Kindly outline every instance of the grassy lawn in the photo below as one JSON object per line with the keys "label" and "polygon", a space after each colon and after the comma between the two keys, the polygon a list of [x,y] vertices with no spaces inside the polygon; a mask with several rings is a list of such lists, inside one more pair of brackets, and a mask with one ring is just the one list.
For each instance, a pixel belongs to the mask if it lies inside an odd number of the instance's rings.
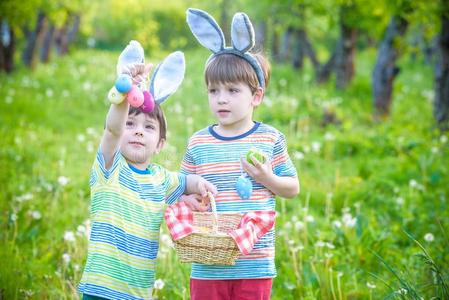
{"label": "grassy lawn", "polygon": [[[441,296],[442,291],[449,283],[447,272],[449,268],[449,208],[449,144],[448,137],[435,129],[432,114],[433,76],[431,67],[404,57],[400,63],[402,70],[396,82],[391,117],[381,122],[372,121],[370,77],[375,54],[372,50],[357,55],[357,76],[346,91],[336,91],[331,83],[319,86],[313,82],[313,74],[309,68],[299,73],[286,66],[274,65],[272,80],[263,104],[256,111],[255,118],[276,127],[286,134],[290,154],[300,174],[302,193],[295,199],[277,199],[277,230],[276,257],[278,276],[274,282],[272,299],[415,299]],[[108,104],[106,96],[115,79],[115,64],[118,53],[81,50],[71,55],[40,66],[33,72],[23,68],[9,76],[0,73],[0,258],[0,294],[5,299],[78,299],[76,288],[84,266],[89,228],[89,174],[102,131]],[[207,51],[199,50],[186,53],[187,66],[186,77],[179,91],[163,105],[168,121],[168,144],[155,161],[172,170],[178,170],[189,135],[213,122],[209,113],[202,73]],[[163,224],[157,275],[166,285],[154,295],[160,299],[188,299],[189,265],[179,264]],[[326,113],[335,115],[335,122],[326,122],[322,116]],[[438,277],[438,269],[445,273]]]}

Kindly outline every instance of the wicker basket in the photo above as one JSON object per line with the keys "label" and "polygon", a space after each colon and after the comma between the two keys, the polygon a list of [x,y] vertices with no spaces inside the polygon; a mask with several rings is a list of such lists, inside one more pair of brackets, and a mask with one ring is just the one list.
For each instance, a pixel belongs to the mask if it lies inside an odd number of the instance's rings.
{"label": "wicker basket", "polygon": [[213,212],[193,212],[193,224],[194,232],[187,236],[174,242],[175,249],[181,262],[186,263],[199,263],[211,265],[235,265],[235,259],[241,254],[233,238],[225,233],[236,229],[241,219],[241,214],[235,213],[216,213],[215,200],[213,196],[209,194],[210,199]]}

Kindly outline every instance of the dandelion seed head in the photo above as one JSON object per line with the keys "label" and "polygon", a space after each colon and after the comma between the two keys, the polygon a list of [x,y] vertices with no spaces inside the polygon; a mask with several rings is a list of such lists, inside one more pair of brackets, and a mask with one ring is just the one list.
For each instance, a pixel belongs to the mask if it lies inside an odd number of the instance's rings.
{"label": "dandelion seed head", "polygon": [[165,282],[161,279],[157,279],[156,281],[155,279],[154,285],[154,289],[159,290],[163,289],[164,285],[165,287]]}
{"label": "dandelion seed head", "polygon": [[426,233],[424,236],[424,240],[428,242],[433,242],[434,240],[434,235],[431,233]]}

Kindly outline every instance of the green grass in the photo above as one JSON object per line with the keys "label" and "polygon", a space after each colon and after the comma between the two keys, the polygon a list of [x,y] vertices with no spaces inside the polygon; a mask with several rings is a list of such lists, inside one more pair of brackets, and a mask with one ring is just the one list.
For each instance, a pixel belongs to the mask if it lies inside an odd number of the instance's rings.
{"label": "green grass", "polygon": [[[256,112],[256,119],[273,125],[286,134],[290,154],[299,171],[301,183],[301,193],[295,200],[278,199],[276,258],[278,277],[274,280],[273,299],[428,299],[447,295],[449,260],[449,208],[449,142],[447,136],[436,131],[432,115],[432,71],[430,67],[404,58],[400,61],[402,70],[396,82],[391,117],[383,122],[373,122],[370,83],[370,75],[375,55],[371,50],[357,55],[357,76],[346,91],[335,91],[332,82],[320,86],[314,85],[311,71],[295,72],[289,66],[275,65],[272,78],[264,104]],[[22,68],[10,76],[0,74],[0,210],[0,295],[5,299],[77,299],[76,287],[81,275],[86,255],[87,239],[84,230],[89,227],[89,172],[101,134],[108,106],[106,95],[114,80],[115,63],[118,52],[80,51],[46,65],[41,65],[33,72]],[[168,145],[155,160],[173,171],[178,169],[189,136],[213,121],[208,110],[202,71],[208,53],[204,50],[186,53],[187,67],[186,78],[180,90],[164,104],[169,126]],[[155,293],[161,299],[188,299],[189,266],[180,264],[173,249],[167,246],[167,230],[163,228],[157,275],[166,285]],[[333,111],[339,120],[338,124],[322,125],[324,111]]]}

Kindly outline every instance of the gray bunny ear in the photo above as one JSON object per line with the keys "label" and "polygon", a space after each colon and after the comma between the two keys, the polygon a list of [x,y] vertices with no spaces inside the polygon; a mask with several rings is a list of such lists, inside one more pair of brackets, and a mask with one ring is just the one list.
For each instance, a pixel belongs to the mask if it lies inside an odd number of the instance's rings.
{"label": "gray bunny ear", "polygon": [[189,8],[187,11],[187,22],[192,32],[197,39],[200,43],[202,45],[213,52],[214,54],[225,48],[225,40],[224,35],[221,29],[217,23],[212,16],[201,10]]}
{"label": "gray bunny ear", "polygon": [[168,56],[159,64],[154,73],[151,79],[149,90],[153,96],[156,103],[160,104],[163,102],[178,89],[183,80],[185,72],[185,60],[184,55],[181,51],[177,51],[172,53]]}
{"label": "gray bunny ear", "polygon": [[250,21],[248,16],[244,13],[236,13],[233,18],[232,22],[231,37],[233,48],[241,52],[246,52],[253,48],[255,44],[255,36],[253,27]]}
{"label": "gray bunny ear", "polygon": [[126,47],[119,56],[117,65],[116,70],[117,68],[117,76],[123,73],[125,67],[130,64],[140,63],[144,63],[144,51],[141,45],[138,41],[132,40]]}

